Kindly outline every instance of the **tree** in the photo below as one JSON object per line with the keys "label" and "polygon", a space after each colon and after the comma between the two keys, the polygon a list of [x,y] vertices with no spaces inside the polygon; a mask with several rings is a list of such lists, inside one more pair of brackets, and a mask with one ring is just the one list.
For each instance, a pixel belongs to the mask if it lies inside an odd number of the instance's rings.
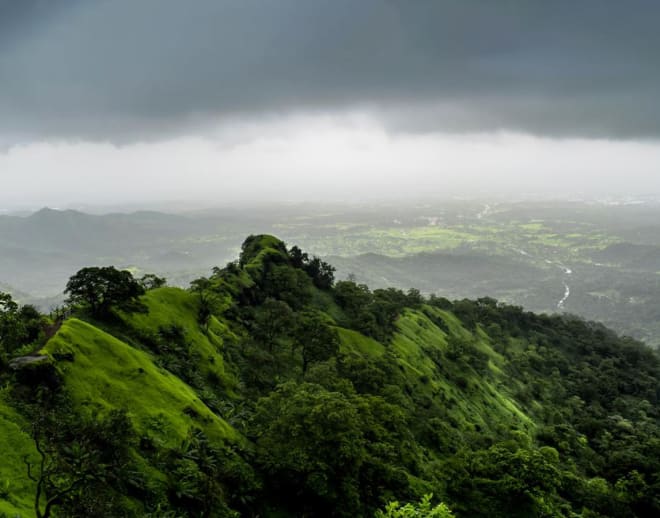
{"label": "tree", "polygon": [[106,267],[87,267],[80,270],[69,279],[64,293],[69,295],[67,302],[74,304],[88,305],[93,315],[98,317],[107,316],[112,306],[125,306],[132,302],[135,302],[140,295],[144,294],[145,290],[129,271],[116,269],[113,265]]}
{"label": "tree", "polygon": [[298,319],[294,333],[294,347],[301,348],[303,363],[302,367],[304,375],[311,362],[315,362],[324,361],[336,355],[339,351],[339,340],[336,331],[326,324],[325,320],[318,314],[311,312],[303,312]]}
{"label": "tree", "polygon": [[368,287],[364,284],[357,284],[351,280],[337,282],[334,289],[334,295],[336,300],[348,318],[347,326],[373,337],[376,333],[376,320],[373,312],[373,296]]}
{"label": "tree", "polygon": [[395,330],[394,322],[405,307],[416,307],[420,305],[422,298],[418,290],[412,289],[407,294],[394,288],[380,289],[371,292],[365,284],[357,284],[353,281],[338,281],[333,290],[335,298],[344,311],[348,319],[348,326],[379,340],[387,340]]}
{"label": "tree", "polygon": [[118,490],[127,476],[130,460],[130,446],[134,433],[129,419],[123,410],[111,410],[106,418],[100,419],[96,416],[91,419],[82,421],[76,416],[58,408],[57,412],[48,412],[34,420],[31,432],[39,458],[35,464],[25,456],[28,477],[35,483],[34,509],[36,518],[50,518],[55,507],[60,507],[64,516],[99,515],[114,503],[111,497],[106,499],[107,493]]}
{"label": "tree", "polygon": [[413,504],[409,503],[402,506],[398,501],[391,502],[386,506],[384,510],[378,510],[374,518],[451,518],[454,516],[450,509],[443,503],[433,507],[431,505],[432,494],[426,494],[418,504]]}
{"label": "tree", "polygon": [[0,292],[0,365],[6,353],[11,353],[26,341],[28,332],[18,304],[12,299],[11,294]]}
{"label": "tree", "polygon": [[300,384],[290,382],[280,386],[268,396],[258,401],[254,421],[254,427],[258,456],[258,463],[269,481],[270,497],[281,501],[281,505],[289,507],[295,516],[330,516],[320,510],[332,509],[332,516],[360,516],[359,481],[359,471],[365,457],[364,438],[359,415],[348,397],[338,392],[330,392],[317,385],[308,383]]}
{"label": "tree", "polygon": [[315,256],[311,260],[308,254],[303,252],[299,247],[293,246],[289,252],[290,265],[295,268],[304,270],[309,275],[316,287],[320,289],[327,289],[331,288],[334,282],[335,267]]}
{"label": "tree", "polygon": [[310,277],[317,288],[326,290],[331,288],[334,282],[335,267],[315,256],[306,264],[303,268]]}
{"label": "tree", "polygon": [[255,310],[255,316],[253,333],[257,339],[267,346],[269,351],[272,352],[275,341],[278,337],[286,333],[291,327],[293,323],[293,312],[287,303],[271,298],[267,298],[262,305]]}
{"label": "tree", "polygon": [[20,307],[18,313],[25,329],[25,343],[32,343],[38,338],[43,326],[44,318],[35,306],[28,304]]}
{"label": "tree", "polygon": [[0,292],[0,313],[5,313],[16,312],[18,309],[18,304],[13,300],[12,296],[8,293]]}
{"label": "tree", "polygon": [[296,268],[302,269],[309,259],[308,254],[304,252],[297,246],[294,246],[290,249],[289,254],[292,266]]}
{"label": "tree", "polygon": [[261,293],[256,299],[263,300],[268,297],[274,298],[286,302],[289,306],[295,310],[301,309],[311,298],[312,294],[312,284],[310,279],[304,271],[293,268],[287,265],[274,265],[270,266],[261,283]]}
{"label": "tree", "polygon": [[199,302],[197,314],[197,320],[199,325],[207,332],[208,332],[211,319],[218,305],[217,298],[211,289],[212,285],[211,280],[204,277],[191,281],[191,291],[198,294],[199,298]]}
{"label": "tree", "polygon": [[[487,449],[469,453],[463,463],[450,470],[451,475],[447,493],[466,506],[463,510],[466,516],[510,517],[515,516],[561,516],[556,507],[560,501],[556,490],[562,486],[562,473],[560,469],[558,452],[554,448],[546,447],[537,448],[521,447],[511,442],[499,443]],[[465,500],[465,487],[471,487],[471,499]]]}
{"label": "tree", "polygon": [[168,280],[164,277],[160,277],[154,274],[145,274],[140,278],[139,282],[142,287],[146,291],[159,288],[165,286]]}
{"label": "tree", "polygon": [[338,303],[350,318],[354,318],[362,311],[366,310],[373,300],[372,294],[368,287],[364,284],[357,284],[352,281],[340,281],[335,284],[334,295]]}
{"label": "tree", "polygon": [[226,517],[239,517],[238,512],[230,510],[225,501],[228,485],[239,483],[245,489],[250,483],[248,477],[237,477],[233,470],[243,467],[231,450],[225,447],[219,448],[199,429],[191,428],[179,447],[169,451],[167,457],[168,472],[167,476],[169,500],[179,512],[175,516]]}

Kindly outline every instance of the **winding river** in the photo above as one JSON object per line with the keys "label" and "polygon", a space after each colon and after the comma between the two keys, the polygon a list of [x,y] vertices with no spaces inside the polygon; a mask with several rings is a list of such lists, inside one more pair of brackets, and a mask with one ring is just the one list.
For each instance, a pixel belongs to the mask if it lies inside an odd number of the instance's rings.
{"label": "winding river", "polygon": [[[561,263],[557,262],[547,259],[545,259],[545,263],[554,266],[561,269],[564,273],[566,277],[562,282],[564,287],[564,293],[561,299],[557,302],[556,307],[561,310],[565,308],[565,304],[569,297],[571,292],[570,287],[566,279],[573,274],[572,269],[567,267]],[[531,254],[524,250],[519,248],[512,248],[520,254],[529,257],[533,257]]]}
{"label": "winding river", "polygon": [[[570,287],[568,283],[564,279],[563,283],[564,289],[564,294],[557,304],[557,309],[564,309],[565,304],[570,295]],[[568,276],[572,275],[572,270],[560,263],[555,262],[546,259],[545,263],[553,265],[563,270],[565,275]]]}

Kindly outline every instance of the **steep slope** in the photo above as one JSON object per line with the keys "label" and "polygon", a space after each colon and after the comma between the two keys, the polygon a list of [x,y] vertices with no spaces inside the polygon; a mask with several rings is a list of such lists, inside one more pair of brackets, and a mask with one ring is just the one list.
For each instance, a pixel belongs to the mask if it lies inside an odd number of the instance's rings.
{"label": "steep slope", "polygon": [[201,427],[212,439],[237,441],[240,437],[230,426],[206,407],[192,389],[172,374],[156,366],[149,354],[138,350],[85,322],[72,318],[65,322],[56,335],[41,352],[64,359],[55,362],[67,389],[75,404],[88,411],[106,411],[118,408],[127,410],[138,433],[152,436],[166,445],[174,446],[186,437],[189,427]]}
{"label": "steep slope", "polygon": [[34,443],[26,431],[27,423],[6,401],[4,395],[0,390],[0,445],[2,445],[2,462],[0,462],[0,517],[4,513],[8,516],[14,516],[19,515],[30,516],[33,511],[33,505],[35,489],[35,484],[28,478],[24,458],[27,457],[33,459],[38,458]]}
{"label": "steep slope", "polygon": [[[164,287],[147,292],[140,302],[146,307],[142,312],[125,312],[120,315],[126,331],[141,344],[150,348],[161,365],[172,370],[199,389],[207,386],[211,389],[231,394],[237,382],[233,375],[226,370],[222,353],[225,340],[237,340],[225,323],[214,316],[210,317],[207,325],[203,328],[199,322],[200,296],[180,288]],[[186,372],[177,368],[177,360],[185,359],[195,367],[192,371]]]}
{"label": "steep slope", "polygon": [[[427,305],[418,311],[406,311],[397,322],[398,331],[392,341],[392,346],[409,369],[418,376],[419,382],[415,390],[432,398],[439,397],[448,403],[451,409],[449,413],[453,421],[462,422],[462,427],[472,431],[486,431],[495,432],[495,426],[505,423],[512,429],[530,432],[534,421],[523,412],[511,394],[504,371],[506,360],[492,348],[492,338],[479,328],[473,332],[465,328],[453,314]],[[461,355],[468,361],[464,365],[461,361]],[[445,361],[437,361],[439,354]],[[437,324],[445,328],[444,332]]]}

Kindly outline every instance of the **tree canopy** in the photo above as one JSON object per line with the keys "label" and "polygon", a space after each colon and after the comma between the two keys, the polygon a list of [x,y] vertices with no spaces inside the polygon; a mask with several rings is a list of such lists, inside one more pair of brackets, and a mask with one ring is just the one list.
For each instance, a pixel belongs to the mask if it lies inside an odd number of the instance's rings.
{"label": "tree canopy", "polygon": [[129,271],[116,269],[113,265],[105,267],[87,267],[80,270],[68,280],[64,293],[69,295],[67,301],[71,304],[77,304],[89,307],[92,314],[98,317],[107,315],[113,306],[125,306],[134,301],[145,292],[144,288],[133,276]]}

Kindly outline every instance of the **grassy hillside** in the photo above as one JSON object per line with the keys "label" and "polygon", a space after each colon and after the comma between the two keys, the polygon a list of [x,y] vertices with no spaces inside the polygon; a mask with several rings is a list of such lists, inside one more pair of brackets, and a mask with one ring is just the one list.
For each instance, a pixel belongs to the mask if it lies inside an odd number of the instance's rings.
{"label": "grassy hillside", "polygon": [[66,359],[55,362],[68,392],[76,405],[88,412],[102,412],[119,408],[127,411],[138,433],[150,435],[165,445],[175,446],[186,436],[189,428],[194,425],[201,428],[214,440],[238,440],[238,434],[218,416],[212,413],[199,399],[198,395],[177,377],[155,365],[151,356],[128,345],[95,327],[75,318],[68,319],[41,352],[61,357],[73,355],[73,361]]}
{"label": "grassy hillside", "polygon": [[8,517],[17,515],[30,516],[33,511],[35,485],[28,477],[23,459],[26,455],[34,459],[37,455],[34,444],[26,430],[28,424],[8,403],[4,394],[0,390],[0,445],[2,445],[2,462],[0,462],[0,517],[4,512]]}
{"label": "grassy hillside", "polygon": [[[655,516],[660,510],[660,361],[654,352],[601,326],[565,316],[535,315],[488,298],[454,301],[391,289],[373,290],[350,281],[332,282],[332,267],[270,236],[249,236],[238,260],[195,282],[192,290],[164,287],[149,290],[136,301],[115,307],[109,315],[93,315],[84,304],[75,307],[54,336],[38,349],[48,359],[13,370],[6,365],[0,373],[0,444],[10,452],[0,469],[0,514],[30,516],[35,484],[27,480],[23,455],[35,457],[38,442],[55,470],[40,505],[71,483],[75,487],[55,501],[56,516],[372,516],[389,501],[417,501],[430,492],[460,517],[603,516]],[[27,433],[31,424],[43,432],[34,441]]]}
{"label": "grassy hillside", "polygon": [[[223,390],[228,394],[232,393],[236,384],[235,378],[226,370],[222,353],[226,340],[236,340],[235,336],[223,320],[214,316],[209,320],[208,328],[202,329],[198,321],[198,315],[200,303],[199,296],[179,288],[165,287],[148,291],[141,300],[145,307],[143,312],[121,314],[123,330],[136,338],[139,343],[149,346],[156,355],[158,361],[166,367],[177,369],[171,362],[164,362],[169,353],[175,360],[185,356],[194,366],[194,372],[188,373],[189,382],[196,384],[198,389],[207,385],[216,390]],[[163,333],[169,341],[168,347],[163,347]],[[181,342],[181,350],[177,350],[175,342],[179,338]]]}
{"label": "grassy hillside", "polygon": [[[410,372],[411,378],[416,380],[415,392],[430,398],[440,398],[448,403],[450,420],[459,424],[462,431],[494,431],[497,426],[505,426],[512,430],[527,432],[533,427],[533,420],[523,412],[512,396],[504,371],[506,360],[492,348],[491,339],[481,328],[471,333],[453,314],[427,306],[417,311],[406,311],[397,322],[398,330],[391,343],[401,362]],[[462,363],[454,350],[457,346],[469,349],[465,353],[468,359],[468,366]],[[476,362],[475,358],[480,358],[481,365],[476,367],[470,366],[469,361]],[[439,328],[432,319],[442,324],[446,331]],[[438,356],[450,359],[438,362]]]}

